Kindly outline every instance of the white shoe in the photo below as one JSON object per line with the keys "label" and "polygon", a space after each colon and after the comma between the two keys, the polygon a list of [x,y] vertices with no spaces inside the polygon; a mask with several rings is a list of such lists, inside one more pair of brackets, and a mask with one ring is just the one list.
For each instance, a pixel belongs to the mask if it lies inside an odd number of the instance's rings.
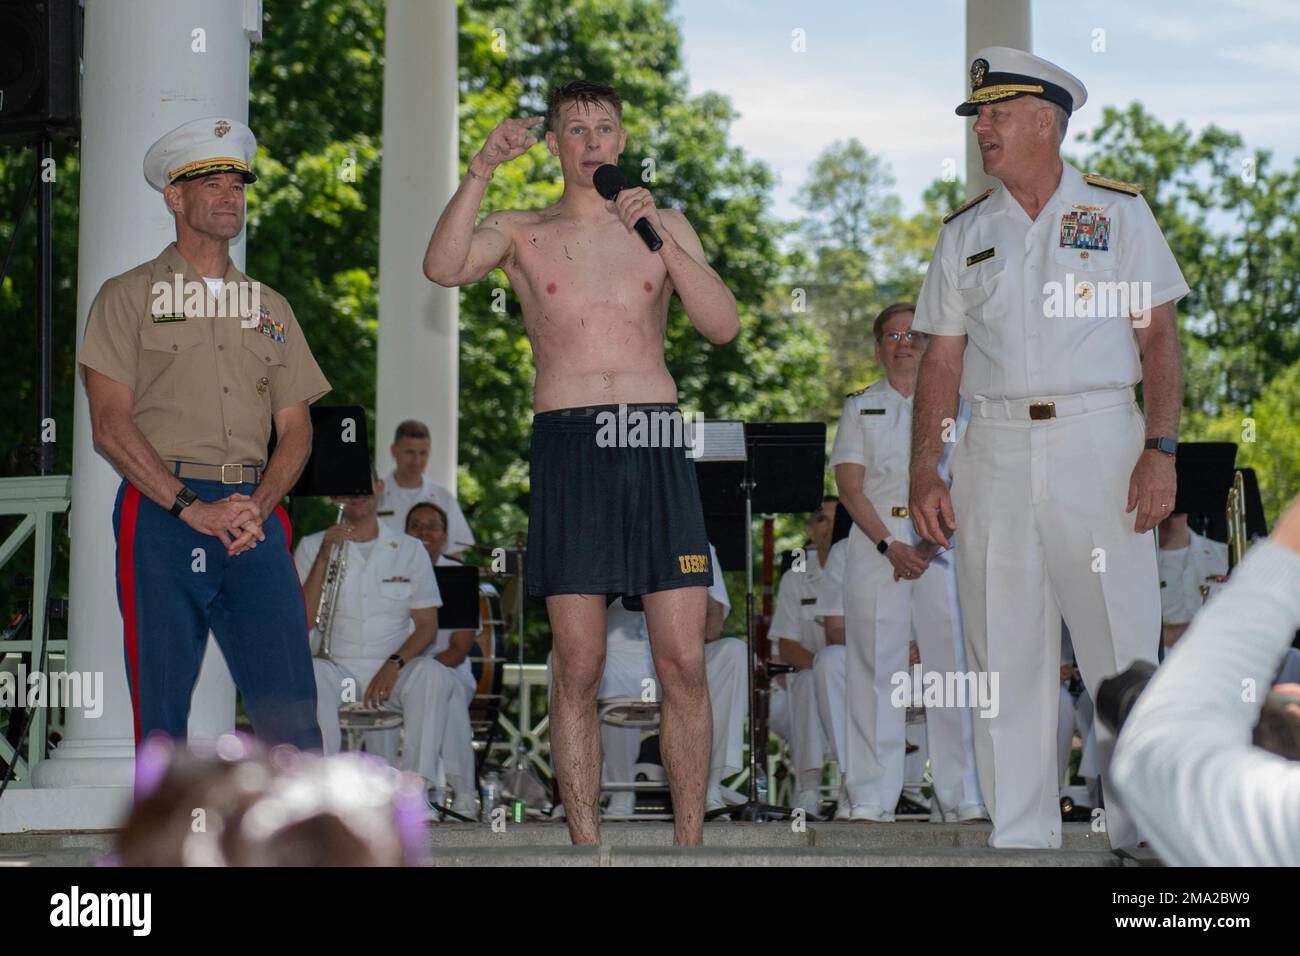
{"label": "white shoe", "polygon": [[842,780],[837,800],[837,804],[833,819],[839,821],[849,820],[850,816],[851,802],[846,786]]}
{"label": "white shoe", "polygon": [[564,821],[567,815],[564,806],[562,803],[553,807],[550,815],[550,819]]}
{"label": "white shoe", "polygon": [[895,821],[894,813],[888,813],[878,806],[863,804],[856,804],[851,807],[848,819],[854,822],[890,823]]}
{"label": "white shoe", "polygon": [[635,815],[636,799],[636,792],[616,792],[611,795],[607,806],[602,812],[602,816],[611,817],[629,817]]}
{"label": "white shoe", "polygon": [[[478,807],[477,802],[474,797],[470,796],[463,797],[458,796],[454,799],[450,809],[454,813],[467,818],[472,822],[478,820]],[[448,821],[462,822],[453,817],[448,817]]]}
{"label": "white shoe", "polygon": [[992,822],[987,809],[984,805],[972,804],[964,804],[958,807],[954,816],[956,821],[961,823],[978,822]]}
{"label": "white shoe", "polygon": [[820,794],[818,790],[814,789],[803,791],[798,795],[795,804],[795,808],[804,810],[806,816],[814,818],[820,816]]}
{"label": "white shoe", "polygon": [[[705,811],[706,815],[715,810],[724,809],[728,806],[723,799],[720,787],[711,787],[706,791]],[[729,814],[723,813],[712,819],[717,820],[730,820]]]}

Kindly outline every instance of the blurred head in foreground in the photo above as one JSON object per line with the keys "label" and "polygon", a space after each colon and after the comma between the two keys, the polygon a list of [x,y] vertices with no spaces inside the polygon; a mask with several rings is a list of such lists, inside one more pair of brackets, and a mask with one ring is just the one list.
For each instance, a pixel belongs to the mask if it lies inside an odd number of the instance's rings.
{"label": "blurred head in foreground", "polygon": [[165,737],[150,738],[138,756],[136,801],[118,841],[114,862],[124,866],[394,866],[421,864],[427,853],[421,780],[388,768],[378,759],[347,753],[327,758],[280,746],[269,751],[248,736],[227,733],[201,753],[178,747]]}

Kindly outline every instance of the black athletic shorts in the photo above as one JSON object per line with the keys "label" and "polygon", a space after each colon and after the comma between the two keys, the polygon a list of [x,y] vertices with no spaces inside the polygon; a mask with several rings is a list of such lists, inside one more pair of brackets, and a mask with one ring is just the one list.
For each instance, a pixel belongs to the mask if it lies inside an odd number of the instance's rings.
{"label": "black athletic shorts", "polygon": [[[695,471],[684,429],[671,429],[669,415],[681,416],[674,404],[630,403],[626,405],[600,405],[543,412],[534,416],[530,457],[530,514],[525,566],[528,595],[581,594],[605,595],[608,603],[622,596],[628,609],[641,610],[640,595],[657,591],[712,584],[712,566]],[[649,427],[635,429],[637,413]]]}

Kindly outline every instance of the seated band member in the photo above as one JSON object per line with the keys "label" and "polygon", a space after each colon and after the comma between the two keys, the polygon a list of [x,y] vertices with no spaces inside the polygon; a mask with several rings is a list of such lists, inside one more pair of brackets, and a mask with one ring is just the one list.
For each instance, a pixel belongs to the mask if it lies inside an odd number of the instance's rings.
{"label": "seated band member", "polygon": [[424,473],[430,458],[431,440],[428,426],[414,419],[401,422],[397,427],[390,451],[395,463],[394,469],[384,482],[384,491],[379,500],[379,519],[395,531],[403,533],[405,520],[412,506],[421,501],[430,501],[439,506],[448,517],[448,541],[443,550],[451,557],[458,558],[466,548],[474,545],[475,540],[454,492],[428,478]]}
{"label": "seated band member", "polygon": [[[747,646],[739,639],[722,637],[723,625],[731,606],[715,550],[709,545],[713,580],[710,586],[704,652],[707,685],[712,714],[712,741],[705,812],[725,808],[721,782],[742,769],[745,724],[748,714]],[[628,610],[620,598],[608,608],[605,664],[597,695],[598,700],[620,697],[660,700],[661,687],[650,647],[645,612]],[[619,782],[630,782],[640,745],[639,729],[616,727],[601,723],[603,780]],[[636,809],[634,792],[610,792],[606,815],[628,816]]]}
{"label": "seated band member", "polygon": [[1166,648],[1171,648],[1182,635],[1204,602],[1200,588],[1214,577],[1228,574],[1228,545],[1197,533],[1188,526],[1188,514],[1174,513],[1159,523],[1158,530],[1159,545],[1157,557],[1161,588],[1160,592],[1163,640]]}
{"label": "seated band member", "polygon": [[[378,494],[382,494],[383,482],[375,478],[373,495],[330,499],[344,506],[344,522],[303,538],[294,555],[310,614],[317,610],[334,544],[346,548],[346,561],[330,628],[330,661],[314,657],[318,715],[327,754],[340,750],[339,707],[354,702],[403,714],[401,767],[425,778],[427,790],[437,783],[440,756],[444,763],[448,785],[455,791],[454,812],[469,816],[476,813],[468,704],[473,684],[466,674],[426,655],[438,636],[437,608],[442,604],[430,558],[420,540],[393,531],[376,518]],[[318,650],[322,635],[313,627],[312,646]]]}
{"label": "seated band member", "polygon": [[[445,554],[451,520],[448,513],[434,502],[419,502],[409,510],[406,517],[406,533],[420,540],[435,567],[463,566],[463,562]],[[460,688],[469,692],[464,702],[468,708],[477,690],[469,655],[477,637],[474,630],[439,628],[437,637],[426,653],[437,662],[454,670],[461,681]],[[452,766],[462,768],[473,759],[472,742],[444,737],[444,746],[455,748],[456,756]],[[440,758],[437,792],[446,786],[444,761]],[[491,584],[483,583],[479,587],[495,591]]]}
{"label": "seated band member", "polygon": [[[773,644],[774,659],[798,669],[792,674],[782,675],[784,690],[774,685],[771,727],[789,742],[796,773],[796,805],[812,816],[820,812],[820,789],[824,760],[836,760],[835,740],[843,735],[843,727],[833,725],[838,711],[841,726],[844,706],[844,638],[842,618],[834,618],[830,628],[816,616],[817,594],[829,556],[837,499],[828,496],[810,519],[806,530],[808,545],[802,563],[794,565],[781,576],[774,612],[768,635]],[[822,712],[830,716],[833,724],[823,727]],[[827,697],[822,707],[818,694]]]}
{"label": "seated band member", "polygon": [[[644,604],[656,667],[664,683],[662,751],[675,809],[674,840],[677,845],[700,845],[708,769],[699,741],[711,737],[703,650],[708,588],[707,538],[694,468],[681,443],[610,441],[605,426],[616,412],[630,414],[640,423],[678,416],[678,389],[663,359],[670,298],[677,295],[691,324],[715,347],[733,340],[740,327],[735,299],[707,260],[699,238],[682,211],[657,208],[650,191],[637,185],[606,201],[595,185],[596,170],[617,163],[627,144],[620,97],[610,86],[574,81],[551,92],[546,117],[503,121],[467,165],[467,174],[438,221],[423,259],[426,277],[446,287],[467,285],[501,268],[519,301],[536,368],[530,471],[527,583],[530,594],[545,597],[554,638],[556,691],[550,715],[552,748],[574,844],[598,844],[599,740],[595,700],[604,658],[605,608],[620,595]],[[496,211],[475,224],[489,179],[499,165],[522,155],[538,143],[529,131],[546,119],[545,146],[559,161],[565,186],[558,202],[544,209]],[[657,233],[657,241],[635,226],[642,220]]]}
{"label": "seated band member", "polygon": [[1073,747],[1073,739],[1076,731],[1082,744],[1078,775],[1084,779],[1088,792],[1088,806],[1099,806],[1100,793],[1097,780],[1100,761],[1094,724],[1094,706],[1091,696],[1084,685],[1078,666],[1068,628],[1062,624],[1062,652],[1061,656],[1058,727],[1058,783],[1067,788],[1071,782],[1069,763]]}
{"label": "seated band member", "polygon": [[[886,372],[884,380],[847,397],[830,459],[841,500],[853,518],[844,586],[848,703],[844,752],[840,756],[855,821],[891,822],[903,787],[907,706],[896,701],[899,676],[909,675],[909,641],[916,640],[926,671],[939,675],[947,686],[957,686],[950,676],[967,673],[953,555],[920,538],[909,519],[908,499],[913,395],[926,335],[912,331],[913,304],[899,302],[881,311],[872,327],[875,356]],[[987,818],[976,777],[971,701],[954,699],[926,708],[926,727],[936,794],[944,818],[969,821]],[[970,412],[964,404],[950,424],[949,452],[962,433]],[[938,467],[947,480],[947,452]]]}

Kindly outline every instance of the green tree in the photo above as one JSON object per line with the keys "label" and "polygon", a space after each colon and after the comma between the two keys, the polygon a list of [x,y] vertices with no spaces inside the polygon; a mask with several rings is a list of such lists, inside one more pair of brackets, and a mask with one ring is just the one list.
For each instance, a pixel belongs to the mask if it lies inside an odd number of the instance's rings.
{"label": "green tree", "polygon": [[1178,304],[1188,374],[1187,407],[1213,414],[1224,407],[1250,408],[1270,382],[1300,357],[1300,159],[1289,168],[1273,171],[1271,154],[1264,150],[1245,151],[1241,136],[1212,125],[1195,134],[1182,122],[1166,126],[1135,102],[1124,109],[1105,107],[1102,122],[1081,142],[1090,147],[1082,165],[1088,170],[1140,184],[1177,258],[1192,292]]}

